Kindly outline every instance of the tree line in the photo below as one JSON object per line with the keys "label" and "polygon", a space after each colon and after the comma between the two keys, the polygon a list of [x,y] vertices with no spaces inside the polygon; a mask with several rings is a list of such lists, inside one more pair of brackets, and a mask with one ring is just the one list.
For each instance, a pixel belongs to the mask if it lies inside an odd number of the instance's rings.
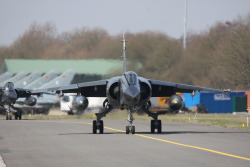
{"label": "tree line", "polygon": [[[152,31],[148,31],[139,33],[126,33],[127,47],[127,59],[130,61],[128,69],[137,71],[139,75],[141,75],[146,78],[150,78],[172,82],[176,82],[216,88],[229,88],[235,90],[249,90],[250,86],[250,15],[239,17],[231,22],[218,22],[207,30],[201,33],[189,33],[187,39],[187,46],[185,51],[182,46],[182,39],[176,39],[171,37],[164,33]],[[83,28],[74,30],[69,32],[57,33],[56,26],[51,23],[39,24],[33,23],[26,31],[9,46],[0,46],[0,64],[5,59],[61,59],[121,59],[122,51],[121,39],[122,34],[110,36],[106,30],[99,28],[93,29]],[[113,73],[120,74],[121,71]]]}

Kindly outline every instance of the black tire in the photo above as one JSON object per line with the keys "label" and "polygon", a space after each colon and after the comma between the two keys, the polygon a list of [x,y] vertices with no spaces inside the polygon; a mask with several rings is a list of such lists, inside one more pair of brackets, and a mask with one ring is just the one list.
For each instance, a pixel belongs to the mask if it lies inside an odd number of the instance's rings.
{"label": "black tire", "polygon": [[135,134],[135,126],[132,126],[131,131],[132,134]]}
{"label": "black tire", "polygon": [[19,116],[17,112],[15,114],[15,120],[17,120]]}
{"label": "black tire", "polygon": [[9,117],[6,113],[6,120],[9,120]]}
{"label": "black tire", "polygon": [[151,133],[155,133],[155,129],[154,120],[151,120]]}
{"label": "black tire", "polygon": [[96,120],[94,120],[93,123],[93,134],[96,134],[97,132]]}
{"label": "black tire", "polygon": [[129,131],[129,126],[126,126],[126,134],[130,134],[129,133],[130,129]]}
{"label": "black tire", "polygon": [[103,120],[100,120],[100,125],[99,130],[100,134],[103,134],[104,129],[104,125]]}
{"label": "black tire", "polygon": [[12,120],[12,116],[9,116],[9,120]]}
{"label": "black tire", "polygon": [[16,115],[17,113],[17,119],[21,120],[22,118],[22,113],[23,113],[22,109],[18,108],[16,108],[17,110]]}
{"label": "black tire", "polygon": [[20,112],[19,119],[20,120],[22,120],[22,114]]}
{"label": "black tire", "polygon": [[68,111],[68,115],[74,115],[73,111]]}
{"label": "black tire", "polygon": [[162,133],[162,125],[161,120],[158,120],[158,128],[157,126],[158,133]]}

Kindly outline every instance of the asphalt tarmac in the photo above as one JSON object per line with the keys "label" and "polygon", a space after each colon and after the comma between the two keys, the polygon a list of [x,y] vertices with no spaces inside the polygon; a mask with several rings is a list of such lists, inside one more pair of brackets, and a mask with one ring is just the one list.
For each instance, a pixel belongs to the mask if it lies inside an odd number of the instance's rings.
{"label": "asphalt tarmac", "polygon": [[104,134],[92,134],[91,120],[18,120],[6,121],[1,116],[0,125],[0,154],[7,167],[84,167],[130,167],[164,167],[168,166],[181,167],[185,166],[200,167],[212,167],[219,166],[221,167],[250,166],[250,131],[228,129],[201,125],[190,123],[177,123],[163,122],[163,134],[153,134],[149,133],[150,127],[150,121],[135,120],[136,135],[126,135],[124,131],[128,121],[122,120],[112,120],[104,119],[104,126],[105,124]]}

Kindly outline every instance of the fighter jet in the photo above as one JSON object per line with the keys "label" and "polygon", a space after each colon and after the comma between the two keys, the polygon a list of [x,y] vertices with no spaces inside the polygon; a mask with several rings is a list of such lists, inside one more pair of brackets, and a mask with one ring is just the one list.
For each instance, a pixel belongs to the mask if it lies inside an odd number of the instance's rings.
{"label": "fighter jet", "polygon": [[60,75],[57,73],[59,72],[51,71],[45,74],[40,78],[36,80],[30,84],[24,87],[26,89],[37,89],[41,87],[43,85],[49,82]]}
{"label": "fighter jet", "polygon": [[119,76],[108,79],[83,83],[73,84],[66,86],[45,89],[43,90],[37,90],[33,91],[34,94],[49,91],[55,92],[62,96],[66,93],[74,93],[77,95],[73,102],[73,107],[78,110],[84,110],[88,105],[88,101],[87,97],[106,97],[103,103],[103,109],[98,113],[96,113],[96,120],[94,120],[92,125],[94,135],[98,130],[101,135],[104,131],[104,124],[102,118],[107,114],[114,109],[128,110],[128,126],[126,126],[126,134],[132,133],[133,135],[135,132],[135,126],[133,126],[133,112],[140,110],[152,117],[151,124],[151,133],[155,133],[156,129],[158,133],[162,133],[162,124],[158,117],[161,114],[166,114],[162,112],[153,113],[148,110],[151,106],[150,97],[170,97],[168,102],[170,109],[176,111],[181,109],[184,104],[183,99],[176,93],[192,93],[194,96],[196,92],[206,91],[209,92],[226,92],[230,90],[221,90],[196,86],[174,83],[143,78],[138,76],[135,72],[131,71],[127,71],[126,58],[126,41],[123,33],[122,45],[123,43],[123,74]]}
{"label": "fighter jet", "polygon": [[7,82],[4,86],[0,88],[0,106],[2,106],[6,111],[6,120],[11,120],[12,118],[13,112],[15,115],[15,119],[22,119],[22,112],[21,112],[14,107],[13,106],[18,98],[26,98],[23,103],[24,104],[31,106],[33,106],[35,105],[37,100],[36,99],[35,97],[31,96],[31,92],[28,89],[14,88],[14,84],[11,82]]}
{"label": "fighter jet", "polygon": [[16,83],[20,80],[27,76],[29,73],[27,72],[21,72],[17,73],[14,77],[12,77],[6,80],[1,83],[0,82],[0,86],[4,87],[3,86],[8,82],[11,82],[15,84]]}
{"label": "fighter jet", "polygon": [[[23,88],[29,90],[36,89],[49,82],[60,75],[57,73],[59,72],[51,71],[41,76],[43,77],[38,77],[43,74],[39,72],[35,72],[17,82],[15,85],[16,88],[22,88],[24,87],[22,86],[27,85]],[[36,105],[37,106],[23,105],[26,99],[24,98],[18,98],[16,102],[14,107],[18,109],[20,111],[18,112],[23,112],[23,111],[27,113],[27,112],[34,111],[34,110],[43,113],[47,111],[47,108],[44,108],[44,106]],[[39,102],[41,98],[38,98],[37,103]],[[45,94],[42,96],[46,96]]]}
{"label": "fighter jet", "polygon": [[3,73],[0,77],[0,83],[1,83],[7,80],[8,79],[12,78],[14,74],[10,72],[7,72]]}
{"label": "fighter jet", "polygon": [[15,87],[19,88],[23,88],[30,84],[41,77],[43,74],[42,72],[37,71],[35,72],[34,72],[20,80],[15,83]]}

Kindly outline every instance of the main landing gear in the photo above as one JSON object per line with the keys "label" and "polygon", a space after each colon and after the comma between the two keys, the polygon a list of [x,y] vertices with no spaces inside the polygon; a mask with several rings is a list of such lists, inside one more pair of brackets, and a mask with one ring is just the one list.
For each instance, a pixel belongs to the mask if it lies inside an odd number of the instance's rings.
{"label": "main landing gear", "polygon": [[93,125],[92,123],[93,129],[93,134],[96,134],[97,132],[98,129],[99,131],[100,132],[98,133],[103,134],[104,130],[104,125],[103,120],[101,120],[102,118],[106,116],[106,114],[110,112],[113,109],[111,105],[105,100],[103,105],[104,107],[102,112],[98,113],[96,113],[96,117],[97,119],[93,121]]}
{"label": "main landing gear", "polygon": [[12,116],[13,114],[10,109],[10,105],[4,105],[4,108],[6,112],[6,120],[12,120]]}
{"label": "main landing gear", "polygon": [[158,116],[161,115],[167,114],[166,113],[166,111],[159,112],[155,113],[153,113],[149,111],[145,108],[142,110],[149,115],[148,116],[152,117],[154,119],[152,120],[151,121],[151,128],[150,126],[151,133],[155,133],[156,129],[158,133],[162,133],[162,124],[161,120],[158,120]]}
{"label": "main landing gear", "polygon": [[20,121],[22,118],[22,110],[19,108],[17,108],[12,105],[4,105],[4,108],[6,112],[6,120],[12,120],[13,114],[15,118],[15,120],[19,119]]}

